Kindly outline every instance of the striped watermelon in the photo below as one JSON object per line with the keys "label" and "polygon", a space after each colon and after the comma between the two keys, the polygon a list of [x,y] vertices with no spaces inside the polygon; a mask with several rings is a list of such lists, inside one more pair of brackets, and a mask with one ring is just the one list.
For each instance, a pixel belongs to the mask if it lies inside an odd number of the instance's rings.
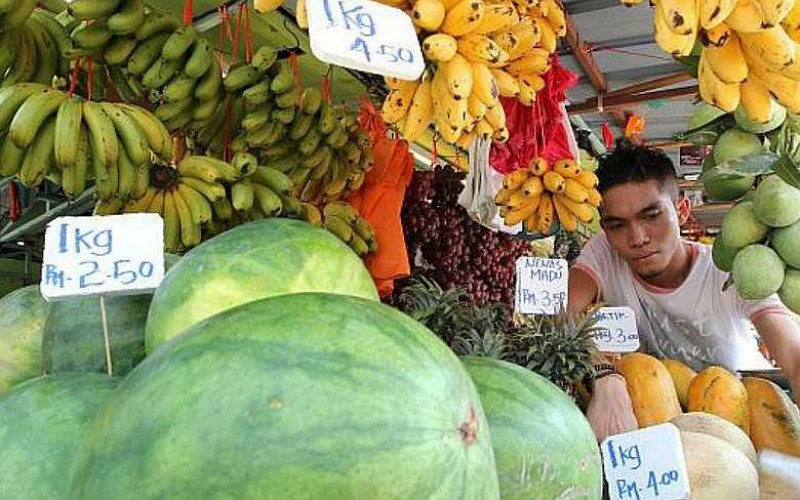
{"label": "striped watermelon", "polygon": [[373,280],[359,257],[344,243],[327,231],[296,220],[272,218],[246,224],[221,234],[188,252],[168,274],[155,294],[149,313],[146,328],[146,350],[148,354],[185,329],[213,315],[248,302],[277,295],[307,292],[333,293],[356,296],[377,300],[378,296]]}
{"label": "striped watermelon", "polygon": [[466,357],[463,362],[476,385],[489,423],[502,500],[521,500],[540,499],[599,500],[602,496],[602,470],[600,454],[594,433],[581,411],[563,391],[543,377],[517,365],[486,358]]}
{"label": "striped watermelon", "polygon": [[55,376],[39,377],[19,385],[0,397],[0,500],[65,500],[71,471],[78,453],[88,423],[116,385],[117,380],[98,374],[60,374]]}
{"label": "striped watermelon", "polygon": [[15,385],[42,375],[42,337],[48,310],[48,305],[41,296],[38,285],[33,285],[19,289],[1,298],[0,302],[0,395]]}
{"label": "striped watermelon", "polygon": [[390,499],[399,500],[491,500],[500,498],[488,428],[475,387],[457,357],[430,331],[396,310],[375,301],[332,294],[295,294],[254,301],[207,319],[152,354],[131,372],[94,422],[71,489],[71,500],[161,500],[165,499],[318,500]]}

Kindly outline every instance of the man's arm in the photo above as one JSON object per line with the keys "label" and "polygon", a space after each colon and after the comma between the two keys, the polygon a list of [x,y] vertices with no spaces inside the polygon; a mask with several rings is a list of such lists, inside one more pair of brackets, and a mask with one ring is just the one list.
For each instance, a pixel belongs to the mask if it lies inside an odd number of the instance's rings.
{"label": "man's arm", "polygon": [[761,336],[770,354],[787,375],[794,394],[795,399],[800,398],[800,325],[788,314],[775,312],[763,314],[754,321],[754,325]]}
{"label": "man's arm", "polygon": [[570,269],[568,281],[568,312],[575,315],[583,313],[596,299],[598,294],[598,286],[592,277],[585,271],[576,266]]}

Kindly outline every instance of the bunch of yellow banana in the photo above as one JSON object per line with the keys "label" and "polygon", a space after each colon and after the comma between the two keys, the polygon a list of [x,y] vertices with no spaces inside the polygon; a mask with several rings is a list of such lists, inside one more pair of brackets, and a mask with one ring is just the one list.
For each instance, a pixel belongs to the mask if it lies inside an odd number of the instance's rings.
{"label": "bunch of yellow banana", "polygon": [[[793,113],[800,113],[800,2],[791,0],[659,0],[655,2],[654,22],[656,41],[663,50],[675,56],[686,56],[693,52],[698,39],[702,45],[698,70],[700,94],[704,101],[728,112],[734,112],[739,106],[753,122],[765,123],[771,120],[776,101]],[[637,5],[642,0],[621,0],[626,5]]]}
{"label": "bunch of yellow banana", "polygon": [[543,158],[534,158],[528,168],[516,170],[505,177],[503,186],[496,195],[495,201],[507,226],[514,226],[522,222],[527,231],[547,234],[551,229],[555,216],[566,231],[576,231],[578,222],[589,224],[597,215],[596,208],[601,204],[601,194],[596,190],[598,179],[592,171],[581,169],[574,160],[565,159],[555,162],[551,169]]}
{"label": "bunch of yellow banana", "polygon": [[172,141],[168,132],[155,116],[143,108],[129,104],[87,101],[77,96],[70,97],[66,92],[35,83],[21,83],[0,90],[0,130],[8,130],[0,148],[0,176],[16,176],[28,187],[38,186],[45,178],[61,184],[67,197],[72,199],[83,193],[89,180],[93,179],[99,199],[118,198],[123,201],[130,197],[140,197],[149,184],[149,170],[153,154],[168,158],[172,152]]}
{"label": "bunch of yellow banana", "polygon": [[334,201],[326,204],[322,212],[323,218],[321,222],[324,227],[340,239],[349,245],[354,252],[362,258],[371,253],[377,252],[378,247],[374,229],[366,219],[358,213],[352,205],[342,201]]}
{"label": "bunch of yellow banana", "polygon": [[[502,142],[508,139],[505,115],[498,96],[514,97],[529,107],[545,84],[542,76],[550,70],[550,59],[556,48],[557,38],[566,35],[566,14],[555,0],[416,0],[410,2],[410,17],[421,34],[423,54],[436,68],[425,73],[419,81],[412,82],[386,78],[390,92],[383,103],[382,116],[387,123],[396,124],[406,140],[415,141],[432,122],[443,140],[467,149],[476,137],[489,138]],[[381,2],[402,8],[406,0],[387,1]]]}

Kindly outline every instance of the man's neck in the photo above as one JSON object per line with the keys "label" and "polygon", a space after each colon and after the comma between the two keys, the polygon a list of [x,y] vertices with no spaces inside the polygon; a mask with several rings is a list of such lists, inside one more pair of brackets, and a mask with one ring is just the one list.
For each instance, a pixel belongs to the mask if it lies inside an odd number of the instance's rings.
{"label": "man's neck", "polygon": [[656,276],[650,277],[639,277],[648,284],[661,288],[670,289],[678,288],[687,279],[692,268],[692,254],[690,244],[681,240],[680,244],[666,270],[662,273]]}

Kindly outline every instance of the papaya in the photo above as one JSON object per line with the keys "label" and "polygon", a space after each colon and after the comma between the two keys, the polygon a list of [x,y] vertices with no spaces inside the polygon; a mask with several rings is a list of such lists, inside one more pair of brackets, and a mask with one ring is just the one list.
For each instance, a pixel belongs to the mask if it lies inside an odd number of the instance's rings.
{"label": "papaya", "polygon": [[748,394],[742,382],[726,369],[718,366],[711,366],[699,373],[690,383],[687,395],[687,407],[689,412],[704,412],[719,416],[733,423],[742,429],[745,433],[750,434],[750,414],[748,404]]}
{"label": "papaya", "polygon": [[668,422],[682,412],[675,386],[668,370],[657,358],[641,353],[633,353],[623,356],[617,364],[617,370],[626,380],[634,411],[640,428]]}
{"label": "papaya", "polygon": [[662,362],[668,371],[672,379],[682,408],[685,410],[687,409],[687,395],[689,386],[692,380],[697,374],[695,371],[679,361],[670,359],[664,359]]}
{"label": "papaya", "polygon": [[752,377],[743,379],[743,385],[748,396],[748,406],[751,425],[751,438],[757,450],[770,449],[792,456],[800,457],[800,413],[797,407],[789,398],[779,386],[766,379]]}

